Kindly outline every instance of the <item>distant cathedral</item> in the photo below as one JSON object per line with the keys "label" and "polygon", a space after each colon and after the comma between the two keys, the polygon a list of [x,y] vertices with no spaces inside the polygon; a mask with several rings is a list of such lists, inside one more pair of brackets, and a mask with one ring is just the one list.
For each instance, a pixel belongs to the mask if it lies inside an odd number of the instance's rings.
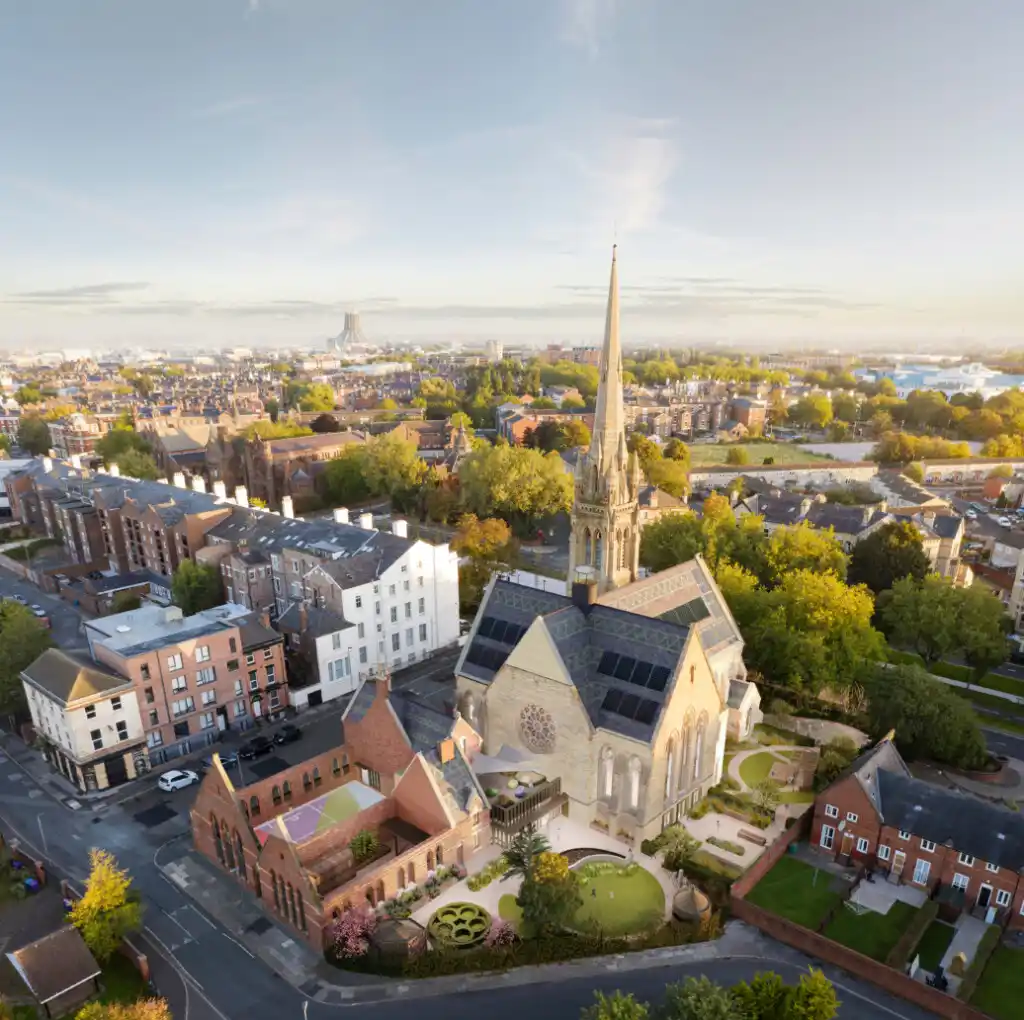
{"label": "distant cathedral", "polygon": [[599,594],[626,585],[638,579],[640,536],[638,500],[641,486],[641,472],[638,458],[627,450],[624,423],[621,344],[619,333],[619,300],[616,252],[613,248],[610,282],[603,347],[600,360],[599,385],[591,445],[576,466],[569,560],[569,583],[587,576],[596,581]]}

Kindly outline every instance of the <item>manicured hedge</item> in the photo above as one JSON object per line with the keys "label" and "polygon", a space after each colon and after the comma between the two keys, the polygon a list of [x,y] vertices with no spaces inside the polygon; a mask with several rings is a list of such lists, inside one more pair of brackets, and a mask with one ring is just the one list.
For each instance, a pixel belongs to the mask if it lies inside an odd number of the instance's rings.
{"label": "manicured hedge", "polygon": [[937,917],[939,906],[936,900],[928,900],[919,910],[913,921],[908,926],[899,940],[889,953],[885,961],[886,965],[903,971],[909,961],[928,927]]}

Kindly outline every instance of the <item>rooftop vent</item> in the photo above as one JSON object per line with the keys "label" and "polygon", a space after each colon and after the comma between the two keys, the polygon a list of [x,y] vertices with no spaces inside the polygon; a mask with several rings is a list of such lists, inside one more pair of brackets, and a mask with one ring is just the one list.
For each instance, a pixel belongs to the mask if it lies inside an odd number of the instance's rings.
{"label": "rooftop vent", "polygon": [[129,626],[122,624],[116,627],[116,631],[123,634],[125,633],[129,633],[131,629]]}

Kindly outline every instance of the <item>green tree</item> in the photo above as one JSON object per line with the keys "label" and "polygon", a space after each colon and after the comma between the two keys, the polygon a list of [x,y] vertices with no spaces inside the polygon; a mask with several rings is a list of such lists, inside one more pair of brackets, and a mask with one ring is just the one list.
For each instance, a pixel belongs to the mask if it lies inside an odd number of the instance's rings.
{"label": "green tree", "polygon": [[261,419],[248,426],[242,433],[243,437],[248,440],[259,438],[266,441],[276,439],[290,438],[309,435],[313,434],[313,429],[290,421],[275,421],[268,419]]}
{"label": "green tree", "polygon": [[907,576],[920,582],[930,570],[930,562],[924,550],[920,533],[910,521],[902,520],[887,523],[856,544],[851,555],[848,575],[851,583],[867,585],[876,595],[891,588],[895,582]]}
{"label": "green tree", "polygon": [[186,617],[224,603],[220,574],[215,566],[197,564],[190,560],[184,560],[173,575],[171,588],[173,603],[180,608]]}
{"label": "green tree", "polygon": [[686,443],[680,439],[674,437],[667,442],[663,451],[663,456],[667,459],[683,462],[689,468],[691,459],[690,450]]}
{"label": "green tree", "polygon": [[705,543],[701,520],[692,511],[663,514],[646,526],[641,533],[640,563],[652,571],[658,572],[694,558],[697,553],[703,552]]}
{"label": "green tree", "polygon": [[700,841],[691,836],[684,826],[676,824],[668,827],[662,834],[662,858],[665,869],[673,872],[684,871],[692,862],[701,845]]}
{"label": "green tree", "polygon": [[836,779],[842,771],[850,765],[859,753],[858,745],[849,737],[840,736],[832,739],[822,746],[815,776],[815,784],[818,789],[824,788]]}
{"label": "green tree", "polygon": [[571,873],[561,880],[540,882],[530,879],[524,880],[515,901],[522,912],[523,927],[539,936],[560,932],[571,923],[582,904],[579,883],[575,875]]}
{"label": "green tree", "polygon": [[337,433],[341,431],[341,426],[337,418],[332,415],[324,412],[311,422],[309,428],[316,434]]}
{"label": "green tree", "polygon": [[46,454],[51,446],[51,439],[49,429],[45,421],[35,416],[23,416],[19,422],[17,434],[17,444],[31,454],[37,456]]}
{"label": "green tree", "polygon": [[[877,614],[881,628],[893,645],[912,649],[923,657],[926,663],[937,662],[957,647],[957,636],[955,624],[957,598],[953,586],[936,575],[930,575],[919,581],[908,576],[893,583],[890,589],[881,591],[877,600]],[[942,621],[943,626],[937,626],[936,621]]]}
{"label": "green tree", "polygon": [[728,465],[741,466],[749,464],[750,460],[749,454],[745,447],[741,446],[733,446],[728,449],[726,457],[726,462]]}
{"label": "green tree", "polygon": [[325,466],[319,480],[325,498],[334,506],[347,506],[360,503],[368,499],[371,494],[364,472],[365,452],[361,443],[344,447],[339,456],[329,461]]}
{"label": "green tree", "polygon": [[857,421],[860,404],[856,396],[850,393],[838,393],[832,397],[832,408],[835,419],[851,424]]}
{"label": "green tree", "polygon": [[144,480],[156,480],[159,476],[159,470],[155,460],[151,455],[136,449],[129,449],[118,455],[114,460],[123,476]]}
{"label": "green tree", "polygon": [[752,795],[755,804],[764,811],[769,813],[773,812],[778,805],[780,798],[780,791],[779,786],[773,779],[765,778],[757,783],[753,788]]}
{"label": "green tree", "polygon": [[662,459],[662,455],[657,443],[637,431],[630,435],[627,444],[628,450],[639,458],[641,468],[645,475],[649,474],[651,466]]}
{"label": "green tree", "polygon": [[894,729],[897,748],[908,759],[929,759],[962,768],[979,768],[987,758],[986,746],[971,705],[947,685],[915,666],[895,666],[876,671],[866,684],[868,731],[875,741]]}
{"label": "green tree", "polygon": [[11,443],[9,437],[5,434],[0,433],[0,455],[9,456],[11,449]]}
{"label": "green tree", "polygon": [[817,530],[805,521],[792,526],[776,528],[765,544],[764,557],[765,566],[761,579],[766,586],[773,587],[780,583],[787,574],[795,570],[806,570],[818,573],[831,573],[844,580],[847,573],[847,558],[831,530]]}
{"label": "green tree", "polygon": [[362,447],[362,468],[366,484],[372,495],[387,495],[400,509],[406,509],[416,503],[427,476],[427,464],[420,458],[416,443],[392,432],[369,439]]}
{"label": "green tree", "polygon": [[280,408],[279,401],[275,398],[270,398],[264,402],[264,408],[271,421],[277,423]]}
{"label": "green tree", "polygon": [[809,973],[802,976],[797,987],[792,991],[787,1009],[787,1020],[833,1020],[838,1011],[840,1004],[832,984],[819,969],[809,968]]}
{"label": "green tree", "polygon": [[600,992],[594,992],[595,1002],[581,1011],[581,1020],[648,1020],[649,1014],[649,1008],[646,1003],[638,1002],[632,994],[626,994],[616,991],[607,996]]}
{"label": "green tree", "polygon": [[43,396],[39,388],[34,385],[24,385],[14,392],[14,398],[20,405],[33,404],[38,404],[42,402]]}
{"label": "green tree", "polygon": [[140,608],[141,604],[141,599],[139,595],[130,591],[119,591],[112,597],[110,610],[112,615],[136,610]]}
{"label": "green tree", "polygon": [[648,471],[648,479],[651,484],[677,498],[681,499],[685,497],[689,490],[689,473],[687,465],[684,461],[665,458],[661,458],[652,463]]}
{"label": "green tree", "polygon": [[811,428],[823,428],[831,422],[833,417],[833,409],[831,399],[825,394],[811,394],[801,399],[789,407],[789,420],[798,425]]}
{"label": "green tree", "polygon": [[504,564],[512,562],[514,553],[511,531],[507,523],[499,518],[478,519],[474,514],[463,514],[458,523],[458,528],[450,543],[452,549],[469,561],[459,566],[459,581],[460,613],[464,616],[472,615],[480,605],[484,590],[494,571]]}
{"label": "green tree", "polygon": [[705,976],[698,978],[686,978],[683,982],[671,984],[666,987],[664,1000],[655,1011],[655,1020],[747,1020],[730,990],[722,987]]}
{"label": "green tree", "polygon": [[392,397],[385,397],[380,403],[380,409],[392,411],[398,410],[399,406],[397,402]]}
{"label": "green tree", "polygon": [[905,467],[903,474],[911,480],[918,484],[924,483],[924,469],[922,464],[918,462],[912,462]]}
{"label": "green tree", "polygon": [[107,464],[117,463],[120,457],[130,452],[136,452],[144,454],[152,454],[152,447],[143,436],[136,431],[130,418],[124,418],[95,443],[95,454]]}
{"label": "green tree", "polygon": [[298,399],[299,408],[305,412],[330,411],[335,407],[335,393],[332,387],[325,383],[313,383],[304,387],[302,392]]}
{"label": "green tree", "polygon": [[788,1020],[788,1008],[790,996],[790,990],[779,975],[773,972],[758,972],[749,983],[741,982],[732,988],[732,994],[745,1020]]}
{"label": "green tree", "polygon": [[112,957],[125,937],[138,930],[142,922],[142,908],[138,898],[132,894],[131,881],[126,871],[118,867],[116,860],[109,851],[95,848],[90,851],[90,872],[83,895],[74,905],[69,916],[71,923],[78,929],[87,945],[99,962],[104,963]]}
{"label": "green tree", "polygon": [[504,853],[509,868],[502,877],[503,881],[513,877],[520,877],[525,883],[533,881],[535,866],[540,855],[551,851],[550,844],[546,837],[528,825],[515,836]]}
{"label": "green tree", "polygon": [[461,463],[459,473],[460,488],[466,509],[481,518],[499,515],[515,527],[519,523],[528,528],[537,520],[571,508],[573,482],[557,453],[544,454],[537,450],[515,447],[500,442],[494,446],[475,449]]}
{"label": "green tree", "polygon": [[52,643],[49,631],[41,626],[39,622],[28,609],[13,601],[3,600],[0,604],[0,715],[18,715],[26,709],[24,689],[20,676],[21,672],[37,659]]}
{"label": "green tree", "polygon": [[558,424],[562,439],[562,449],[570,449],[578,447],[589,447],[592,438],[590,430],[584,421],[575,418]]}
{"label": "green tree", "polygon": [[992,593],[979,585],[966,588],[957,588],[955,597],[957,605],[956,631],[964,659],[974,671],[976,678],[980,680],[989,670],[1005,661],[1010,652],[1007,636],[1013,626],[1001,601]]}

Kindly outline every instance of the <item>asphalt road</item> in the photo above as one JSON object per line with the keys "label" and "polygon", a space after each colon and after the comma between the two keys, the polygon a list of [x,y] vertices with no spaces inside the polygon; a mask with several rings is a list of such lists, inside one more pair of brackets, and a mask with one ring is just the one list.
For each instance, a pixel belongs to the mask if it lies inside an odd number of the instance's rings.
{"label": "asphalt road", "polygon": [[[569,1020],[592,1001],[594,991],[620,989],[655,1002],[667,983],[702,974],[729,984],[770,967],[792,982],[811,961],[767,939],[764,958],[714,961],[623,972],[612,959],[599,961],[591,975],[543,984],[418,998],[389,997],[385,1001],[356,1007],[328,1005],[310,1000],[253,957],[165,877],[159,867],[186,853],[190,845],[188,813],[197,788],[164,795],[155,786],[155,778],[129,790],[124,800],[72,810],[51,790],[38,784],[8,753],[0,753],[0,824],[7,835],[47,862],[56,876],[85,883],[90,847],[108,848],[129,872],[146,905],[145,926],[139,938],[149,957],[157,991],[168,999],[176,1020],[280,1020],[281,1016],[314,1020],[335,1020],[340,1011],[356,1008],[386,1020],[448,1020],[457,1011],[480,1010],[495,1020],[519,1020],[527,1012],[541,1020]],[[925,1020],[929,1015],[841,973],[825,969],[840,991],[842,1020]],[[452,669],[458,652],[452,651],[394,674],[393,685],[434,703],[448,704],[453,692]],[[336,745],[341,739],[341,702],[316,715],[298,717],[304,732],[301,741],[275,750],[274,757],[296,762]],[[53,612],[55,639],[66,647],[81,647],[80,618],[73,608],[43,595],[26,583],[0,575],[0,595],[20,592]],[[8,750],[15,755],[26,753],[13,740]]]}
{"label": "asphalt road", "polygon": [[23,596],[29,604],[39,604],[46,612],[50,619],[52,632],[55,643],[65,648],[85,648],[87,645],[82,628],[82,616],[71,604],[62,599],[42,592],[38,587],[3,570],[0,574],[0,597],[10,598],[16,594]]}

